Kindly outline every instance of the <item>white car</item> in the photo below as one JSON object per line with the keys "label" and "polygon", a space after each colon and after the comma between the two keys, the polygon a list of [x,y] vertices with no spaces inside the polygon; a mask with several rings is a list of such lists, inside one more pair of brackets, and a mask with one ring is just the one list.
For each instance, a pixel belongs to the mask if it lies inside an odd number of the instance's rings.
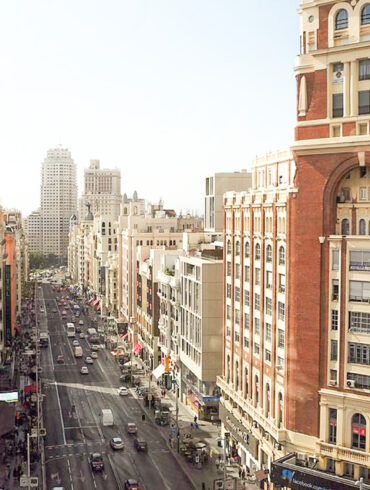
{"label": "white car", "polygon": [[79,321],[79,325],[84,325],[84,322],[81,318]]}
{"label": "white car", "polygon": [[128,395],[128,389],[125,387],[123,386],[118,389],[118,394],[122,396],[124,396]]}
{"label": "white car", "polygon": [[94,363],[93,359],[89,356],[88,355],[85,359],[85,363],[88,364],[92,364]]}
{"label": "white car", "polygon": [[85,333],[84,332],[80,332],[79,337],[80,339],[84,339],[85,337]]}
{"label": "white car", "polygon": [[87,367],[86,366],[82,366],[80,370],[80,373],[83,374],[88,374],[89,372]]}
{"label": "white car", "polygon": [[91,358],[94,359],[98,359],[98,353],[95,351],[94,350],[91,354]]}
{"label": "white car", "polygon": [[44,308],[42,307],[40,307],[40,312],[44,312]]}
{"label": "white car", "polygon": [[124,449],[124,444],[121,438],[122,437],[113,437],[110,442],[112,449],[117,450]]}
{"label": "white car", "polygon": [[91,346],[91,350],[93,351],[97,351],[99,350],[99,346],[96,344],[92,344]]}
{"label": "white car", "polygon": [[78,346],[80,345],[78,340],[76,339],[74,340],[73,341],[73,346],[77,347]]}

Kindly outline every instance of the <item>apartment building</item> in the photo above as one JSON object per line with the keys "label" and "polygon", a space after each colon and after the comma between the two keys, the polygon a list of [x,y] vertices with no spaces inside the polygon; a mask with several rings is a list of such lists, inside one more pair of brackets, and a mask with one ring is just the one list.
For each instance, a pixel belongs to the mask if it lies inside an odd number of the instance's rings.
{"label": "apartment building", "polygon": [[70,219],[77,211],[77,193],[76,166],[71,156],[70,151],[59,146],[58,147],[47,151],[47,155],[42,164],[41,183],[41,204],[40,208],[41,212],[41,251],[45,254],[54,254],[63,261],[67,262],[67,254],[69,239],[69,229]]}
{"label": "apartment building", "polygon": [[271,156],[256,161],[253,168],[253,189],[248,193],[227,194],[225,198],[225,312],[224,371],[217,381],[222,391],[223,430],[230,433],[229,452],[252,470],[269,469],[271,474],[257,473],[261,479],[269,479],[274,485],[290,488],[306,488],[313,485],[344,490],[356,487],[356,480],[363,477],[362,488],[369,488],[370,444],[368,429],[370,422],[369,358],[368,293],[370,278],[367,265],[369,213],[368,179],[370,162],[370,72],[369,45],[370,5],[365,1],[342,2],[302,0],[300,6],[301,50],[296,67],[298,94],[296,138],[291,154]]}
{"label": "apartment building", "polygon": [[100,160],[90,160],[90,167],[84,171],[84,191],[82,196],[79,200],[79,210],[78,214],[80,219],[85,216],[86,205],[90,204],[92,214],[100,213],[100,215],[111,216],[114,220],[118,219],[122,199],[121,190],[121,175],[119,169],[100,169]]}
{"label": "apartment building", "polygon": [[244,170],[239,172],[226,172],[216,173],[205,180],[205,215],[204,230],[207,232],[216,235],[223,232],[223,196],[227,191],[247,191],[251,186],[252,177],[250,172]]}
{"label": "apartment building", "polygon": [[27,235],[28,247],[29,252],[40,252],[42,248],[42,244],[41,219],[41,213],[40,209],[39,209],[32,212],[25,221],[25,231]]}

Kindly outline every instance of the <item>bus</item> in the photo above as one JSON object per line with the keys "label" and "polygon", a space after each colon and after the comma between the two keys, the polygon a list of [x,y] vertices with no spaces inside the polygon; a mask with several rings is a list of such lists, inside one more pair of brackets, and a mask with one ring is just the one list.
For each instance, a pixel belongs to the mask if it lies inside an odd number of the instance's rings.
{"label": "bus", "polygon": [[75,337],[75,327],[73,323],[67,323],[67,337]]}

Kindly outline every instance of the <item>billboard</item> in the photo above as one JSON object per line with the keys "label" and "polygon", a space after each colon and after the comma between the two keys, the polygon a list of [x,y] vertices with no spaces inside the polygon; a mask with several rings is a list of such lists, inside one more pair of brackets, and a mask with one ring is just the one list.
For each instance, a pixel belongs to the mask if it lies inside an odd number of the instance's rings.
{"label": "billboard", "polygon": [[19,395],[18,391],[9,391],[7,392],[0,392],[0,401],[3,401],[9,403],[17,403],[19,399]]}

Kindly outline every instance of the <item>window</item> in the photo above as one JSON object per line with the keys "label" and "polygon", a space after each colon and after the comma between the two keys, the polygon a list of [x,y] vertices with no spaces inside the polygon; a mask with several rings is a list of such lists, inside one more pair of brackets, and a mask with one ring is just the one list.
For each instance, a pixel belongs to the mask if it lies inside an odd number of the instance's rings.
{"label": "window", "polygon": [[357,413],[352,416],[352,448],[362,450],[366,449],[366,422],[365,417],[361,414]]}
{"label": "window", "polygon": [[337,410],[333,408],[329,408],[329,442],[335,444],[336,444],[337,438]]}
{"label": "window", "polygon": [[267,297],[266,296],[265,302],[265,306],[266,314],[268,315],[272,315],[272,299]]}
{"label": "window", "polygon": [[282,245],[279,249],[279,265],[284,265],[285,263],[285,250],[283,246]]}
{"label": "window", "polygon": [[240,279],[240,264],[235,264],[235,279]]}
{"label": "window", "polygon": [[349,343],[349,355],[348,362],[351,363],[357,364],[370,365],[370,344]]}
{"label": "window", "polygon": [[278,329],[278,347],[280,348],[284,348],[285,344],[285,334],[284,330],[280,329]]}
{"label": "window", "polygon": [[285,293],[285,286],[286,276],[283,274],[279,274],[279,292]]}
{"label": "window", "polygon": [[360,251],[351,251],[350,254],[350,270],[365,271],[370,271],[370,251],[365,251],[367,250],[362,251],[358,250]]}
{"label": "window", "polygon": [[240,335],[238,331],[235,331],[234,334],[234,339],[236,343],[239,343],[240,341]]}
{"label": "window", "polygon": [[337,94],[333,94],[333,118],[339,117],[343,117],[343,93],[339,93]]}
{"label": "window", "polygon": [[227,272],[226,270],[227,276],[231,276],[231,262],[227,262]]}
{"label": "window", "polygon": [[366,389],[370,390],[370,376],[365,375],[361,374],[347,372],[347,380],[351,380],[355,381],[355,385],[357,389],[358,388]]}
{"label": "window", "polygon": [[360,302],[364,302],[369,303],[370,301],[370,282],[358,281],[350,281],[350,285],[349,298],[350,301]]}
{"label": "window", "polygon": [[240,289],[239,287],[235,287],[235,298],[234,298],[236,302],[240,302]]}
{"label": "window", "polygon": [[270,289],[271,287],[272,289],[272,271],[266,271],[266,288]]}
{"label": "window", "polygon": [[362,10],[361,17],[361,25],[363,25],[370,24],[370,5],[366,5]]}
{"label": "window", "polygon": [[331,361],[337,361],[338,359],[338,344],[337,340],[331,340],[331,344],[330,357]]}
{"label": "window", "polygon": [[359,224],[359,234],[362,235],[366,235],[366,223],[365,219],[360,219]]}
{"label": "window", "polygon": [[254,308],[258,310],[260,309],[260,295],[256,293],[255,292],[254,299]]}
{"label": "window", "polygon": [[244,313],[244,329],[249,330],[250,326],[249,327],[250,323],[250,317],[248,313]]}
{"label": "window", "polygon": [[370,79],[370,59],[359,60],[359,80],[366,80]]}
{"label": "window", "polygon": [[368,313],[351,311],[350,313],[349,311],[349,331],[356,333],[361,333],[370,334],[370,314]]}
{"label": "window", "polygon": [[363,91],[359,91],[359,115],[364,114],[369,114],[370,112],[370,90],[365,90]]}
{"label": "window", "polygon": [[235,309],[235,324],[239,325],[240,323],[240,311],[237,309]]}
{"label": "window", "polygon": [[229,321],[231,318],[231,309],[230,305],[227,305],[226,310],[226,317]]}
{"label": "window", "polygon": [[231,286],[232,285],[228,284],[226,286],[226,294],[227,298],[231,298]]}
{"label": "window", "polygon": [[268,245],[266,249],[266,262],[272,262],[272,246],[270,245]]}
{"label": "window", "polygon": [[271,351],[267,349],[265,349],[265,361],[269,362],[270,364],[271,362]]}
{"label": "window", "polygon": [[339,270],[339,249],[334,249],[332,252],[332,270]]}
{"label": "window", "polygon": [[260,260],[261,254],[261,248],[259,243],[257,243],[255,247],[255,258],[256,260]]}
{"label": "window", "polygon": [[254,345],[254,354],[259,355],[260,353],[260,348],[259,344],[255,342]]}
{"label": "window", "polygon": [[331,473],[335,473],[335,460],[331,458],[327,458],[327,466],[326,468],[327,472]]}
{"label": "window", "polygon": [[250,295],[249,290],[244,290],[244,304],[247,306],[251,305],[250,304]]}
{"label": "window", "polygon": [[250,246],[249,242],[246,242],[245,245],[245,257],[250,257]]}
{"label": "window", "polygon": [[249,341],[248,337],[244,336],[244,348],[249,349]]}
{"label": "window", "polygon": [[281,320],[285,320],[285,304],[281,302],[278,302],[278,319]]}
{"label": "window", "polygon": [[260,270],[261,269],[257,268],[255,270],[255,285],[260,285]]}
{"label": "window", "polygon": [[236,241],[235,246],[235,255],[238,256],[240,255],[240,242],[238,241]]}
{"label": "window", "polygon": [[272,328],[271,324],[267,323],[265,323],[265,340],[271,342],[272,336]]}
{"label": "window", "polygon": [[338,310],[331,310],[331,330],[337,331],[338,329]]}
{"label": "window", "polygon": [[339,297],[339,280],[337,279],[333,279],[332,282],[332,299],[333,301],[337,301]]}
{"label": "window", "polygon": [[335,29],[338,30],[347,29],[348,27],[348,14],[347,10],[343,9],[340,9],[337,14],[335,20]]}
{"label": "window", "polygon": [[337,380],[337,370],[335,369],[330,369],[330,381],[334,381],[336,384]]}
{"label": "window", "polygon": [[245,282],[249,282],[250,278],[250,268],[249,266],[245,266],[244,269],[244,280]]}
{"label": "window", "polygon": [[279,392],[278,397],[278,402],[277,413],[278,411],[277,418],[277,424],[280,429],[283,423],[283,407],[284,409],[283,400],[283,396],[281,392]]}
{"label": "window", "polygon": [[360,187],[360,192],[359,199],[362,200],[367,200],[367,188],[365,187]]}
{"label": "window", "polygon": [[231,254],[231,242],[229,239],[227,242],[227,254]]}
{"label": "window", "polygon": [[341,234],[344,235],[349,235],[350,231],[350,227],[349,220],[347,219],[343,219],[341,225]]}

